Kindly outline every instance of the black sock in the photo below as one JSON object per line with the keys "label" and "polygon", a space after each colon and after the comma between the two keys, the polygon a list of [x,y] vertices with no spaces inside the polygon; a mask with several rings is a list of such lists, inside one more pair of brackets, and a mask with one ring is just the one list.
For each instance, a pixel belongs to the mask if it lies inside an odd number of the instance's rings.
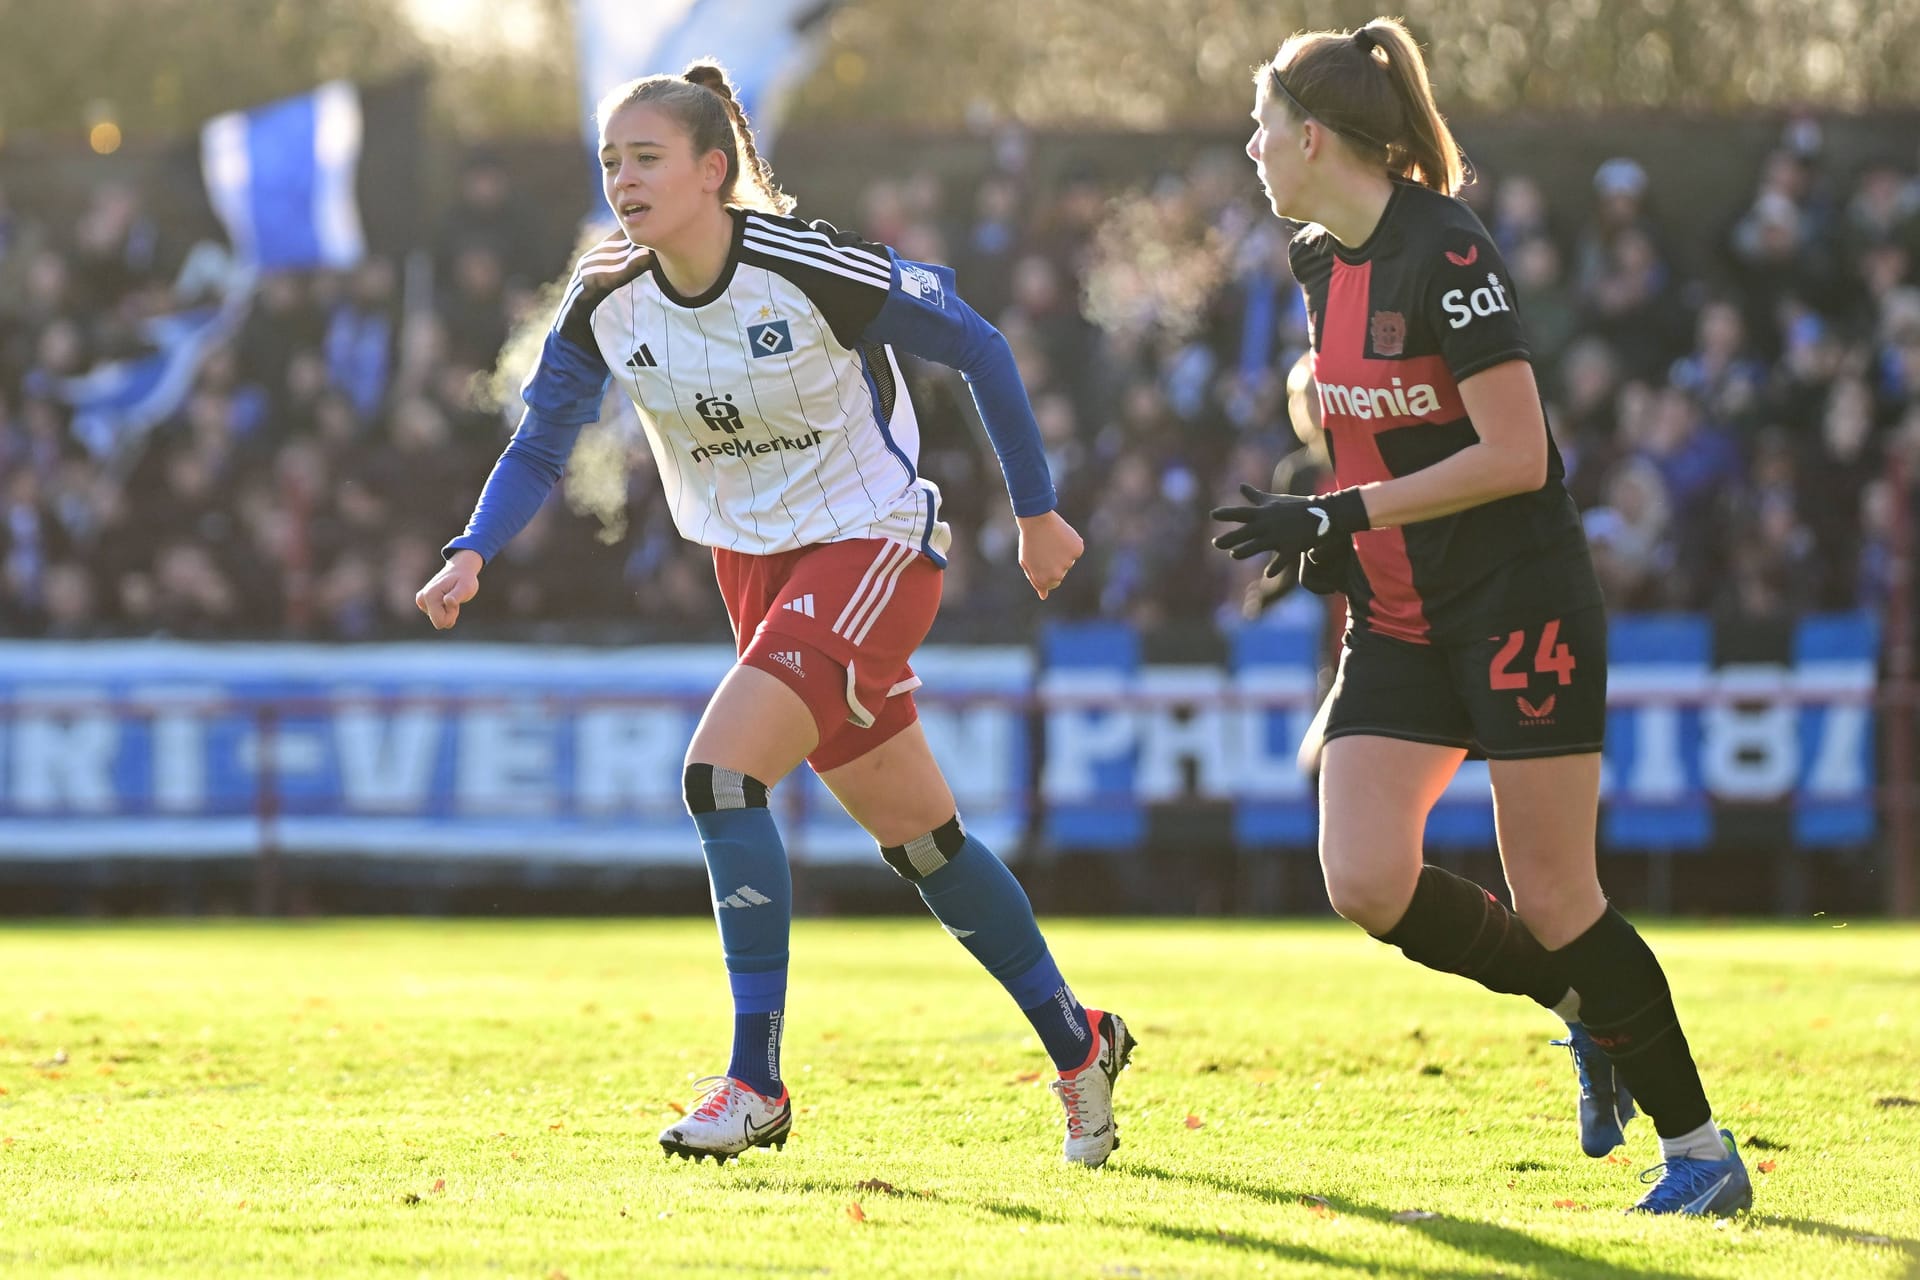
{"label": "black sock", "polygon": [[1581,998],[1581,1021],[1612,1060],[1640,1107],[1651,1117],[1661,1138],[1676,1138],[1698,1128],[1711,1118],[1711,1111],[1661,967],[1652,950],[1624,917],[1610,906],[1587,932],[1552,954]]}
{"label": "black sock", "polygon": [[1519,919],[1483,887],[1432,865],[1423,867],[1410,905],[1398,924],[1378,939],[1400,948],[1410,959],[1435,970],[1465,976],[1496,992],[1525,995],[1550,1010],[1566,996],[1570,983],[1549,954]]}

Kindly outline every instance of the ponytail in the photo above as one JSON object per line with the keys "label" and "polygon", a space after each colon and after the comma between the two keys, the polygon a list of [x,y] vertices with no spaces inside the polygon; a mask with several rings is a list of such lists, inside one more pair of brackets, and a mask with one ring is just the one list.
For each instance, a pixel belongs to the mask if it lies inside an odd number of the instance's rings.
{"label": "ponytail", "polygon": [[1435,102],[1425,63],[1412,36],[1399,20],[1379,16],[1350,33],[1328,31],[1302,32],[1290,37],[1260,75],[1263,90],[1279,94],[1300,114],[1316,119],[1342,138],[1357,154],[1380,163],[1390,173],[1452,196],[1465,180],[1465,160]]}
{"label": "ponytail", "polygon": [[738,182],[732,191],[734,202],[780,215],[790,214],[796,202],[780,190],[769,163],[759,154],[748,117],[723,69],[716,62],[702,61],[691,64],[683,74],[685,80],[710,90],[724,102],[737,145],[737,153],[729,155],[729,161],[740,160],[732,167],[738,172]]}

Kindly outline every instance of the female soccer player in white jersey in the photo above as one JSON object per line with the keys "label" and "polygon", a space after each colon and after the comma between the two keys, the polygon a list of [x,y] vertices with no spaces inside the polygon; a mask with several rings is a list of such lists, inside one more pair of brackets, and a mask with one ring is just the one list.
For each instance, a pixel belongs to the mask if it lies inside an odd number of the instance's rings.
{"label": "female soccer player in white jersey", "polygon": [[966,832],[916,716],[910,657],[934,621],[949,538],[936,485],[917,472],[918,426],[891,347],[954,366],[967,378],[1008,483],[1020,527],[1020,565],[1043,600],[1082,553],[1082,539],[1055,511],[1055,496],[1024,387],[1004,338],[959,298],[949,269],[900,259],[890,248],[791,217],[722,70],[702,62],[680,76],[652,76],[617,87],[600,105],[602,188],[620,229],[582,256],[523,394],[528,411],[485,486],[472,519],[416,602],[440,630],[454,625],[484,566],[533,515],[559,477],[581,427],[595,420],[611,377],[636,403],[680,534],[711,548],[740,656],[706,708],[685,758],[684,797],[702,841],[736,1014],[731,1063],[695,1109],[659,1136],[667,1152],[726,1161],[753,1146],[785,1145],[794,1109],[779,1068],[791,914],[790,868],[767,802],[770,788],[805,759],[947,929],[1002,983],[1035,1028],[1060,1074],[1052,1086],[1066,1109],[1065,1159],[1098,1167],[1118,1143],[1110,1096],[1135,1042],[1118,1015],[1082,1007],[1060,975],[1019,884],[994,854]]}
{"label": "female soccer player in white jersey", "polygon": [[[1251,504],[1213,512],[1235,526],[1214,541],[1238,558],[1273,552],[1270,572],[1299,563],[1307,586],[1346,592],[1351,618],[1324,723],[1320,851],[1334,908],[1419,963],[1535,1000],[1565,1017],[1581,1087],[1581,1146],[1598,1157],[1620,1145],[1637,1101],[1660,1136],[1664,1171],[1636,1208],[1649,1213],[1728,1214],[1751,1205],[1751,1184],[1730,1135],[1716,1125],[1660,962],[1631,924],[1607,903],[1596,874],[1595,833],[1605,709],[1607,628],[1599,587],[1539,399],[1513,284],[1487,231],[1458,198],[1463,162],[1435,103],[1420,50],[1398,21],[1380,17],[1351,32],[1299,32],[1260,71],[1249,153],[1275,214],[1307,224],[1290,246],[1290,264],[1308,302],[1313,378],[1337,491],[1306,498],[1246,491]],[[1518,916],[1478,885],[1424,862],[1421,843],[1428,812],[1471,748],[1489,757],[1498,842]]]}

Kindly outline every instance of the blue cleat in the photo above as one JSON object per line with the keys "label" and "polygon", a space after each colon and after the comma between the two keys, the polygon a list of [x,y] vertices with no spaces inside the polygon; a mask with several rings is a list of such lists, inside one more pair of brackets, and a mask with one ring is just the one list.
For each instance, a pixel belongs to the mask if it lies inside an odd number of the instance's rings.
{"label": "blue cleat", "polygon": [[1726,1149],[1726,1158],[1715,1161],[1687,1158],[1672,1159],[1641,1174],[1644,1183],[1659,1175],[1652,1189],[1629,1212],[1725,1217],[1752,1207],[1753,1193],[1749,1175],[1728,1130],[1719,1131]]}
{"label": "blue cleat", "polygon": [[1624,1081],[1620,1079],[1611,1060],[1582,1025],[1569,1023],[1569,1037],[1550,1043],[1570,1049],[1580,1087],[1579,1112],[1580,1142],[1585,1155],[1596,1158],[1603,1157],[1624,1143],[1624,1125],[1636,1115],[1636,1107]]}

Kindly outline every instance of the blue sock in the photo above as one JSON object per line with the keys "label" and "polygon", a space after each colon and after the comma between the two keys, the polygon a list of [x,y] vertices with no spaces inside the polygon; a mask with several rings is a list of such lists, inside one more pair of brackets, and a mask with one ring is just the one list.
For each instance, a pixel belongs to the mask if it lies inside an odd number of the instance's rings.
{"label": "blue sock", "polygon": [[1006,989],[1034,1027],[1056,1068],[1063,1071],[1079,1068],[1089,1059],[1094,1043],[1090,1018],[1062,977],[1047,948],[1024,890],[1006,866],[984,845],[962,831],[957,816],[937,830],[904,846],[882,846],[883,857],[904,877],[913,881],[932,913]]}
{"label": "blue sock", "polygon": [[773,1099],[782,1094],[779,1061],[787,978],[792,901],[791,877],[784,847],[766,802],[766,787],[746,775],[706,765],[688,765],[686,772],[687,803],[702,842],[735,1010],[733,1047],[727,1074]]}

